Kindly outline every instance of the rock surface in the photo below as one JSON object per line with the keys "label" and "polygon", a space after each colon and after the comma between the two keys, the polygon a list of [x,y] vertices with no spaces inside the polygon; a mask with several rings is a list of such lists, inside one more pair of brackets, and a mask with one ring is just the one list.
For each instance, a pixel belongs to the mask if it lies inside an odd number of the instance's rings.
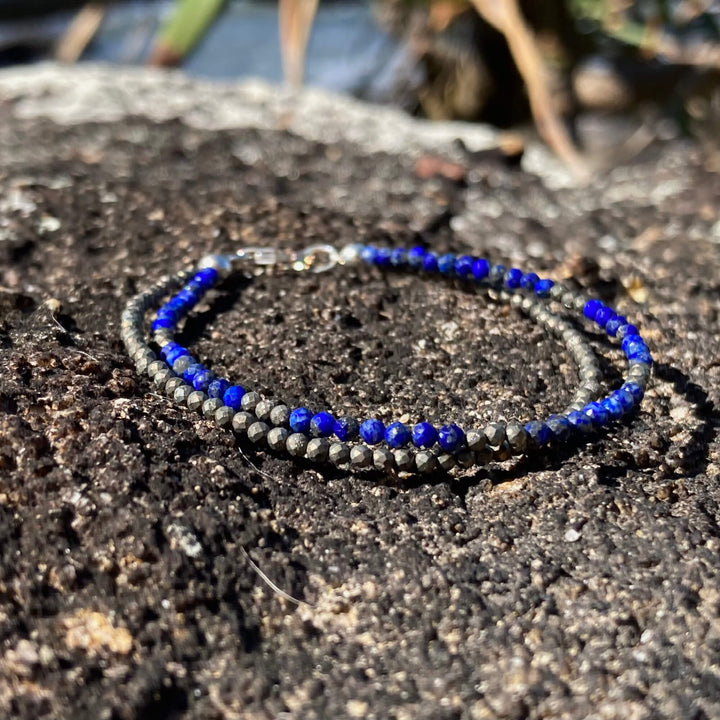
{"label": "rock surface", "polygon": [[[194,84],[159,75],[95,70],[92,93],[84,71],[43,69],[0,73],[0,715],[13,718],[174,719],[318,718],[439,719],[715,718],[720,714],[720,540],[718,414],[720,367],[720,184],[692,145],[678,141],[650,146],[642,156],[583,187],[551,190],[537,175],[504,166],[493,154],[450,146],[407,121],[396,147],[373,147],[361,137],[368,110],[338,101],[324,142],[322,113],[285,131],[242,90]],[[641,322],[657,359],[655,377],[639,415],[589,445],[484,470],[408,482],[313,467],[252,450],[212,424],[173,406],[133,370],[118,339],[120,307],[134,292],[210,250],[230,250],[242,244],[292,245],[362,240],[395,245],[423,242],[438,250],[478,252],[576,281]],[[225,287],[189,323],[187,338],[212,367],[306,404],[368,414],[475,422],[545,413],[567,401],[576,375],[564,349],[527,321],[446,284],[363,271],[255,279],[239,295]],[[464,181],[417,175],[414,159],[433,145],[466,168]],[[230,117],[242,97],[258,127],[204,127],[189,117]],[[610,381],[618,380],[619,356],[597,337]],[[134,114],[96,117],[109,96]],[[298,602],[291,602],[265,582],[260,573]],[[173,121],[167,98],[184,108]],[[63,119],[78,91],[85,99]]]}

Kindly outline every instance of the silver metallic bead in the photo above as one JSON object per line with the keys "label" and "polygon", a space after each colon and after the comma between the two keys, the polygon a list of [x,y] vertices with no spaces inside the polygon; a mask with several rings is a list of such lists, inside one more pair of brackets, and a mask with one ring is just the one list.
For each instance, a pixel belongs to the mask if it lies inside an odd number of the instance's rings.
{"label": "silver metallic bead", "polygon": [[258,419],[262,421],[269,421],[271,412],[275,405],[275,401],[268,399],[262,399],[255,405],[254,412]]}
{"label": "silver metallic bead", "polygon": [[241,406],[244,411],[249,412],[254,412],[257,405],[261,400],[261,396],[256,392],[252,391],[244,394],[241,401]]}
{"label": "silver metallic bead", "polygon": [[427,473],[433,471],[437,465],[437,460],[435,456],[432,452],[423,450],[417,453],[415,457],[415,463],[418,471],[422,473]]}
{"label": "silver metallic bead", "polygon": [[484,433],[488,444],[494,447],[501,445],[505,438],[505,427],[504,423],[498,423],[489,423],[484,429]]}
{"label": "silver metallic bead", "polygon": [[205,400],[202,406],[202,414],[207,418],[212,418],[220,407],[223,407],[223,402],[218,398],[209,398]]}
{"label": "silver metallic bead", "polygon": [[215,422],[220,427],[227,427],[231,424],[235,414],[235,410],[228,406],[223,405],[217,409],[214,415]]}
{"label": "silver metallic bead", "polygon": [[288,424],[290,415],[290,410],[287,405],[280,404],[273,407],[270,413],[270,422],[276,426],[284,426]]}
{"label": "silver metallic bead", "polygon": [[469,448],[474,451],[482,450],[487,445],[487,439],[484,432],[472,429],[466,433],[466,441]]}
{"label": "silver metallic bead", "polygon": [[395,463],[400,471],[409,471],[413,468],[414,462],[414,458],[413,454],[410,450],[403,448],[394,450],[394,455]]}
{"label": "silver metallic bead", "polygon": [[436,457],[437,463],[440,468],[445,471],[448,471],[454,468],[456,464],[456,459],[454,455],[447,453],[439,453]]}
{"label": "silver metallic bead", "polygon": [[373,452],[367,445],[359,444],[352,447],[350,451],[350,460],[353,466],[360,467],[365,467],[371,464],[373,459]]}
{"label": "silver metallic bead", "polygon": [[186,405],[189,396],[193,390],[190,386],[186,384],[181,384],[175,391],[173,396],[173,400],[180,405]]}
{"label": "silver metallic bead", "polygon": [[286,448],[288,453],[296,457],[301,457],[305,455],[305,451],[308,443],[308,437],[302,433],[293,433],[288,436],[286,443]]}
{"label": "silver metallic bead", "polygon": [[248,428],[247,433],[249,439],[254,443],[259,444],[265,440],[270,429],[266,423],[260,422],[255,422]]}
{"label": "silver metallic bead", "polygon": [[203,404],[207,398],[207,396],[204,392],[200,391],[194,391],[190,393],[187,399],[187,407],[192,411],[201,411]]}
{"label": "silver metallic bead", "polygon": [[512,422],[507,424],[505,432],[509,446],[514,453],[521,454],[526,449],[528,437],[526,430],[521,424]]}
{"label": "silver metallic bead", "polygon": [[456,454],[456,459],[457,463],[460,467],[467,468],[471,467],[475,462],[475,455],[472,451],[468,450],[464,450]]}
{"label": "silver metallic bead", "polygon": [[251,425],[256,422],[255,416],[251,413],[240,411],[235,414],[232,420],[232,427],[235,432],[240,433],[246,433]]}
{"label": "silver metallic bead", "polygon": [[215,254],[210,254],[202,257],[198,264],[198,269],[211,268],[217,270],[221,279],[227,278],[231,271],[231,264],[230,260],[227,256]]}
{"label": "silver metallic bead", "polygon": [[306,455],[308,459],[319,462],[327,461],[330,443],[326,438],[313,438],[308,443],[306,449]]}
{"label": "silver metallic bead", "polygon": [[175,377],[174,373],[168,368],[167,368],[156,373],[153,378],[153,382],[157,388],[163,388],[170,379]]}
{"label": "silver metallic bead", "polygon": [[154,375],[163,370],[168,369],[168,366],[161,360],[155,360],[148,365],[147,369],[147,373],[151,378],[155,376]]}
{"label": "silver metallic bead", "polygon": [[330,445],[328,456],[331,462],[336,465],[340,465],[349,462],[350,458],[350,449],[345,443],[339,442],[335,442]]}
{"label": "silver metallic bead", "polygon": [[176,359],[173,364],[172,368],[175,373],[181,376],[187,368],[194,362],[189,355],[183,355]]}
{"label": "silver metallic bead", "polygon": [[376,469],[383,472],[391,472],[394,468],[394,458],[393,454],[389,449],[380,447],[382,448],[376,448],[373,452],[373,464]]}
{"label": "silver metallic bead", "polygon": [[277,451],[282,451],[286,449],[286,445],[289,434],[289,432],[286,428],[280,427],[274,427],[268,432],[267,441],[270,448]]}
{"label": "silver metallic bead", "polygon": [[173,397],[175,392],[177,388],[185,384],[184,379],[174,376],[173,375],[166,383],[164,387],[165,392],[169,397]]}

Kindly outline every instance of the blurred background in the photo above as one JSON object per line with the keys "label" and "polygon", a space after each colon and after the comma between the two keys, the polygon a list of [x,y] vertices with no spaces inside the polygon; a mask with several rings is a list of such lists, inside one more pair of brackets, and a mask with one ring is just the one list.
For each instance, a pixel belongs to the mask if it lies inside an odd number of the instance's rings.
{"label": "blurred background", "polygon": [[720,0],[373,0],[279,0],[136,0],[86,3],[69,0],[0,0],[0,67],[54,59],[70,63],[92,61],[182,68],[191,75],[220,80],[256,77],[297,87],[302,83],[401,107],[409,113],[435,120],[483,121],[505,129],[533,127],[566,163],[579,169],[594,140],[590,128],[601,126],[617,151],[632,155],[660,135],[686,135],[705,145],[710,166],[720,169]]}

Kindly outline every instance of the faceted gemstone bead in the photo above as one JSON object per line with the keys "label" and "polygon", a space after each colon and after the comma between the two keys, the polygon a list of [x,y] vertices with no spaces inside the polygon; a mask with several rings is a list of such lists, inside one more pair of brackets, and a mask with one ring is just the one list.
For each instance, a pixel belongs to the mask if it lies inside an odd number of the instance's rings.
{"label": "faceted gemstone bead", "polygon": [[501,264],[491,266],[488,277],[488,280],[491,284],[496,285],[502,283],[506,270],[505,266]]}
{"label": "faceted gemstone bead", "polygon": [[159,317],[154,320],[151,326],[152,331],[155,332],[161,329],[172,329],[175,327],[176,321],[172,319],[168,318]]}
{"label": "faceted gemstone bead", "polygon": [[639,351],[648,351],[649,349],[644,340],[638,335],[628,335],[621,341],[621,347],[626,356]]}
{"label": "faceted gemstone bead", "polygon": [[360,254],[362,260],[368,264],[374,264],[377,253],[377,249],[372,246],[364,246]]}
{"label": "faceted gemstone bead", "polygon": [[245,390],[242,386],[232,385],[227,388],[223,395],[223,400],[224,404],[237,411],[241,409],[242,398],[245,394]]}
{"label": "faceted gemstone bead", "polygon": [[310,410],[304,407],[300,407],[292,410],[290,414],[289,424],[294,433],[308,433],[310,429],[310,425],[313,415]]}
{"label": "faceted gemstone bead", "polygon": [[390,264],[395,267],[401,267],[405,264],[406,260],[406,253],[405,249],[401,248],[396,248],[391,251],[390,257]]}
{"label": "faceted gemstone bead", "polygon": [[472,267],[472,271],[473,277],[477,280],[482,280],[486,279],[489,275],[490,269],[490,264],[487,260],[483,258],[479,258],[474,261]]}
{"label": "faceted gemstone bead", "polygon": [[214,378],[214,374],[209,370],[204,368],[193,375],[192,384],[195,390],[199,391],[206,392],[210,383]]}
{"label": "faceted gemstone bead", "polygon": [[438,432],[438,443],[445,451],[452,452],[461,446],[465,439],[465,434],[461,428],[455,424],[451,423],[440,428]]}
{"label": "faceted gemstone bead", "polygon": [[436,272],[438,269],[438,257],[433,253],[429,252],[425,254],[423,260],[422,269],[426,272]]}
{"label": "faceted gemstone bead", "polygon": [[199,372],[205,370],[204,366],[199,363],[193,363],[187,367],[183,373],[183,377],[185,381],[192,384],[194,376]]}
{"label": "faceted gemstone bead", "polygon": [[583,308],[583,313],[584,317],[590,320],[594,321],[596,316],[597,312],[603,305],[601,301],[596,299],[589,299],[585,304]]}
{"label": "faceted gemstone bead", "polygon": [[633,362],[646,364],[647,365],[651,365],[653,361],[652,357],[649,351],[645,350],[640,350],[632,353],[627,356],[628,360]]}
{"label": "faceted gemstone bead", "polygon": [[438,269],[442,275],[450,275],[454,274],[456,257],[452,254],[448,254],[441,255],[438,259]]}
{"label": "faceted gemstone bead", "polygon": [[549,279],[541,279],[535,284],[534,289],[535,294],[539,297],[543,298],[549,296],[551,290],[554,285],[553,281]]}
{"label": "faceted gemstone bead", "polygon": [[623,385],[621,389],[630,393],[635,400],[636,404],[640,402],[644,395],[644,391],[642,387],[638,384],[633,382],[628,382]]}
{"label": "faceted gemstone bead", "polygon": [[636,402],[632,394],[628,390],[621,388],[613,393],[611,397],[619,402],[625,415],[630,412],[636,407]]}
{"label": "faceted gemstone bead", "polygon": [[374,263],[381,267],[385,267],[390,265],[391,259],[391,253],[392,251],[388,248],[378,248],[375,256]]}
{"label": "faceted gemstone bead", "polygon": [[609,412],[598,402],[590,402],[583,409],[584,414],[590,418],[594,427],[602,427],[609,421]]}
{"label": "faceted gemstone bead", "polygon": [[592,420],[586,415],[579,411],[572,411],[567,416],[568,421],[574,429],[582,433],[588,433],[592,428]]}
{"label": "faceted gemstone bead", "polygon": [[623,414],[623,408],[618,399],[613,396],[605,398],[601,401],[601,405],[605,408],[608,413],[610,418],[614,420],[619,419]]}
{"label": "faceted gemstone bead", "polygon": [[390,447],[395,448],[399,448],[408,444],[411,440],[411,433],[403,423],[398,422],[394,422],[385,429],[385,440]]}
{"label": "faceted gemstone bead", "polygon": [[614,311],[610,308],[604,305],[598,309],[595,315],[595,321],[597,325],[604,329],[607,322],[615,315]]}
{"label": "faceted gemstone bead", "polygon": [[222,378],[214,378],[208,386],[207,393],[210,398],[218,398],[222,399],[226,391],[230,386],[229,382]]}
{"label": "faceted gemstone bead", "polygon": [[426,253],[426,251],[420,246],[413,247],[408,253],[407,261],[411,268],[412,267],[418,269],[422,267],[423,259]]}
{"label": "faceted gemstone bead", "polygon": [[639,330],[635,325],[629,324],[624,324],[619,327],[616,334],[617,338],[623,339],[627,336],[632,335],[639,335]]}
{"label": "faceted gemstone bead", "polygon": [[427,422],[422,422],[415,425],[412,430],[412,442],[418,447],[422,447],[426,448],[431,447],[438,441],[438,433],[435,427],[431,424]]}
{"label": "faceted gemstone bead", "polygon": [[338,439],[342,441],[346,441],[354,439],[358,435],[359,429],[359,423],[356,418],[349,416],[345,416],[335,420],[333,427],[333,432]]}
{"label": "faceted gemstone bead", "polygon": [[626,317],[619,315],[613,315],[605,324],[605,330],[607,334],[611,337],[616,337],[619,328],[627,323]]}
{"label": "faceted gemstone bead", "polygon": [[319,412],[312,417],[310,424],[310,431],[313,436],[318,437],[326,437],[332,434],[335,420],[331,414],[327,412]]}
{"label": "faceted gemstone bead", "polygon": [[523,274],[520,282],[520,286],[524,289],[534,289],[535,285],[540,279],[538,275],[533,272]]}
{"label": "faceted gemstone bead", "polygon": [[511,268],[505,273],[504,280],[505,286],[511,289],[515,289],[519,288],[522,280],[523,274],[521,270],[517,268]]}
{"label": "faceted gemstone bead", "polygon": [[473,262],[473,258],[467,255],[464,255],[457,258],[455,262],[455,273],[460,277],[468,277],[472,272]]}
{"label": "faceted gemstone bead", "polygon": [[524,426],[529,436],[537,446],[543,446],[547,444],[550,439],[551,433],[549,427],[544,423],[538,420],[529,422]]}
{"label": "faceted gemstone bead", "polygon": [[555,439],[562,441],[566,439],[570,433],[571,427],[570,423],[567,417],[560,415],[555,415],[548,418],[545,423]]}
{"label": "faceted gemstone bead", "polygon": [[367,419],[361,424],[359,429],[360,435],[365,442],[371,445],[379,444],[384,439],[385,427],[381,421],[377,419]]}
{"label": "faceted gemstone bead", "polygon": [[214,285],[219,278],[219,272],[214,268],[208,267],[200,270],[196,273],[191,282],[195,283],[204,289],[208,289]]}

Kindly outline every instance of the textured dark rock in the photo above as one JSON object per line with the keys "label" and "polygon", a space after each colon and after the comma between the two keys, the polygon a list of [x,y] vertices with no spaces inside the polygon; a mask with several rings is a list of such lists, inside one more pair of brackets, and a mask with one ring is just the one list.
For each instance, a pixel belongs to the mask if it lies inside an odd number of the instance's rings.
{"label": "textured dark rock", "polygon": [[[718,442],[720,182],[704,170],[699,152],[680,142],[650,147],[644,156],[583,188],[549,191],[537,177],[468,155],[466,183],[416,177],[412,155],[373,154],[341,141],[325,145],[274,130],[205,131],[172,121],[155,124],[143,119],[62,127],[42,119],[17,119],[9,102],[0,111],[0,715],[21,718],[428,718],[712,718],[720,715],[720,563]],[[138,289],[208,251],[248,244],[292,245],[361,240],[473,251],[577,280],[641,321],[659,363],[640,416],[587,446],[494,468],[403,483],[285,460],[233,440],[231,433],[178,407],[135,373],[118,340],[120,306]],[[239,291],[224,287],[190,324],[187,339],[213,367],[289,401],[353,412],[478,423],[544,412],[568,401],[576,375],[564,350],[526,320],[447,285],[365,271],[257,279]],[[245,553],[279,588],[303,602],[296,606],[262,582]],[[615,379],[619,357],[598,340]]]}

